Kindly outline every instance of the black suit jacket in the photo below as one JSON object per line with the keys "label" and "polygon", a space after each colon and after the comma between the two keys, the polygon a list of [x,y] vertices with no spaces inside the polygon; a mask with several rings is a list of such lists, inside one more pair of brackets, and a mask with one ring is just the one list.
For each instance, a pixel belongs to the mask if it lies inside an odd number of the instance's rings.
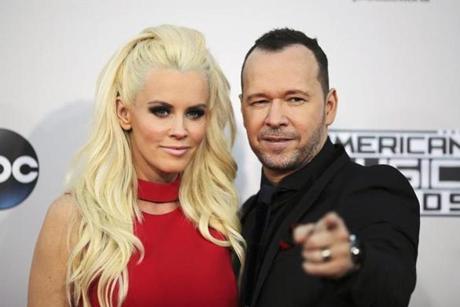
{"label": "black suit jacket", "polygon": [[[407,306],[416,281],[416,264],[419,229],[419,208],[418,201],[406,178],[392,167],[380,165],[364,167],[352,162],[341,146],[335,144],[337,153],[334,159],[301,197],[299,202],[290,211],[278,226],[266,249],[256,281],[253,285],[253,295],[250,306],[264,307],[317,306],[325,307],[356,306],[373,306],[390,307]],[[356,234],[365,247],[365,256],[363,264],[358,271],[338,280],[320,278],[309,275],[302,270],[301,247],[292,245],[279,246],[281,242],[292,242],[290,228],[292,224],[314,222],[330,211],[335,211],[343,218],[350,232]],[[255,225],[255,210],[257,197],[253,196],[243,204],[241,213],[243,233],[250,249],[252,244],[250,235]],[[245,291],[248,286],[247,269],[245,267],[241,282],[241,302],[245,301]]]}

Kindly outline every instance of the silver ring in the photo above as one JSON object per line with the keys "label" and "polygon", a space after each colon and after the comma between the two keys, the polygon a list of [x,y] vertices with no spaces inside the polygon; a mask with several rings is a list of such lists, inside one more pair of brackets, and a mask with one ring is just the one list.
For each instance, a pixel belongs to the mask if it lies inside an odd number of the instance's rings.
{"label": "silver ring", "polygon": [[322,260],[323,262],[327,262],[331,260],[331,258],[332,254],[330,249],[328,248],[324,248],[323,250],[322,248],[320,255],[321,253]]}

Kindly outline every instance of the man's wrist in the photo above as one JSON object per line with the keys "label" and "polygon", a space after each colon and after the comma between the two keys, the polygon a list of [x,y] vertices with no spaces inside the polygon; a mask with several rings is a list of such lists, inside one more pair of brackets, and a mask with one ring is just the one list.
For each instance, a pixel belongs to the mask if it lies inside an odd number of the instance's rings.
{"label": "man's wrist", "polygon": [[353,266],[352,272],[353,271],[357,271],[362,265],[364,260],[365,254],[365,252],[364,247],[362,243],[355,234],[350,234],[349,239],[350,245],[350,249],[349,249]]}

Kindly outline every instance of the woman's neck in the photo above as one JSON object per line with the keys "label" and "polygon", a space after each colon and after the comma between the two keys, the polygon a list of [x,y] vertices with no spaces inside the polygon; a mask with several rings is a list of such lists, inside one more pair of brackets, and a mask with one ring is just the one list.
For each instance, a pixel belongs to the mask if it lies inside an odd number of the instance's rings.
{"label": "woman's neck", "polygon": [[138,204],[141,211],[152,214],[164,214],[175,210],[179,205],[179,196],[180,178],[178,175],[173,182],[166,183],[162,183],[147,181],[142,179],[138,179]]}

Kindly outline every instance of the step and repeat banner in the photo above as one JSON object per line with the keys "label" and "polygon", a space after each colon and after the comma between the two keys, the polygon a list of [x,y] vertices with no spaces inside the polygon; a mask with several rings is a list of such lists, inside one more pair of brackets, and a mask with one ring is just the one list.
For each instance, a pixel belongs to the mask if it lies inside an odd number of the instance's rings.
{"label": "step and repeat banner", "polygon": [[459,306],[460,244],[457,238],[460,228],[460,105],[458,101],[460,64],[460,17],[460,2],[453,0],[363,0],[233,1],[89,1],[51,0],[47,1],[2,0],[0,6],[0,307],[26,306],[28,277],[34,245],[49,204],[62,193],[65,175],[73,156],[87,138],[97,75],[113,52],[131,36],[147,27],[162,24],[175,24],[195,28],[204,33],[212,52],[222,67],[232,86],[232,97],[238,124],[238,136],[233,153],[239,165],[237,184],[242,202],[259,189],[260,165],[248,146],[242,123],[238,96],[240,92],[239,73],[244,54],[258,36],[274,27],[291,27],[317,38],[328,56],[331,85],[337,89],[339,97],[339,111],[330,134],[332,141],[343,143],[352,158],[363,165],[388,164],[395,166],[410,180],[420,201],[421,223],[417,286],[410,303],[412,307]]}

